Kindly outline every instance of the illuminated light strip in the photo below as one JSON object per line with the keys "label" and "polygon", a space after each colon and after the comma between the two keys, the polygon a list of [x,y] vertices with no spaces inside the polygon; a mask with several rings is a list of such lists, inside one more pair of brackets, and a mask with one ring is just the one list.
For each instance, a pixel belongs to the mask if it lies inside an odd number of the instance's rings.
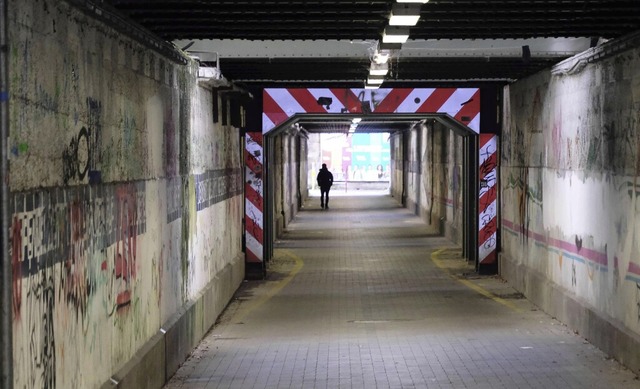
{"label": "illuminated light strip", "polygon": [[478,214],[478,256],[480,264],[494,264],[497,258],[497,198],[497,148],[498,136],[491,134],[479,134],[479,190],[478,197],[479,201]]}

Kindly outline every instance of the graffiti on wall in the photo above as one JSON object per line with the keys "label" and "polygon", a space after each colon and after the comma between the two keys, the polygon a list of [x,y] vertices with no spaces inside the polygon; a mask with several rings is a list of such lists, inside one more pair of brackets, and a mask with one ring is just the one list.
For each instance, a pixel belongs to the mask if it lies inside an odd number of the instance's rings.
{"label": "graffiti on wall", "polygon": [[141,183],[103,186],[89,186],[73,188],[56,188],[38,192],[17,193],[12,196],[13,213],[10,231],[13,278],[13,318],[16,331],[26,337],[21,347],[27,356],[32,387],[55,387],[56,375],[56,338],[54,323],[56,317],[63,317],[71,323],[79,323],[85,333],[88,327],[89,306],[95,297],[97,305],[105,307],[105,317],[121,311],[129,304],[134,288],[132,282],[136,275],[137,237],[146,231],[145,184]]}
{"label": "graffiti on wall", "polygon": [[[62,269],[58,285],[60,294],[79,316],[85,315],[88,300],[95,288],[99,272],[113,268],[115,279],[135,274],[132,267],[135,262],[135,237],[146,231],[145,199],[145,186],[142,182],[137,184],[130,184],[94,187],[90,186],[75,188],[56,188],[39,192],[15,194],[13,198],[14,209],[11,230],[13,270],[14,278],[14,288],[18,291],[24,279],[35,276],[50,267],[60,264]],[[17,292],[13,304],[15,313],[19,313],[21,305],[21,293]],[[114,249],[113,261],[109,264],[107,257],[108,248]],[[103,258],[102,263],[94,263],[95,258]]]}
{"label": "graffiti on wall", "polygon": [[225,169],[211,170],[201,174],[195,175],[196,206],[198,212],[220,202],[243,193],[242,183],[242,176],[240,168],[231,168]]}
{"label": "graffiti on wall", "polygon": [[73,136],[68,145],[62,152],[63,170],[63,181],[66,185],[71,181],[77,181],[84,182],[86,178],[92,184],[101,182],[101,176],[99,164],[101,157],[100,153],[101,145],[101,123],[102,107],[99,101],[89,98],[87,100],[88,126],[82,126],[77,134]]}

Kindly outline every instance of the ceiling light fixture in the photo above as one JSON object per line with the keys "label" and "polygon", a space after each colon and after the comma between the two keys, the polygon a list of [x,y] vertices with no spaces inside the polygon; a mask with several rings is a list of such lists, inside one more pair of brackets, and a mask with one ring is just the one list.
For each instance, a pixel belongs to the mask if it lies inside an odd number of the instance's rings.
{"label": "ceiling light fixture", "polygon": [[384,76],[388,73],[389,69],[387,63],[382,64],[378,64],[372,61],[371,66],[369,71],[369,75],[374,76]]}
{"label": "ceiling light fixture", "polygon": [[420,18],[420,4],[394,4],[390,16],[389,21],[389,25],[394,26],[415,26],[418,22]]}
{"label": "ceiling light fixture", "polygon": [[425,4],[430,0],[397,0],[397,3],[418,3]]}
{"label": "ceiling light fixture", "polygon": [[389,26],[384,29],[382,40],[385,43],[404,43],[408,40],[409,34],[409,28],[405,27],[393,26]]}
{"label": "ceiling light fixture", "polygon": [[373,62],[380,65],[385,64],[388,62],[390,56],[389,52],[381,52],[380,50],[376,49],[375,53],[374,53],[372,62]]}

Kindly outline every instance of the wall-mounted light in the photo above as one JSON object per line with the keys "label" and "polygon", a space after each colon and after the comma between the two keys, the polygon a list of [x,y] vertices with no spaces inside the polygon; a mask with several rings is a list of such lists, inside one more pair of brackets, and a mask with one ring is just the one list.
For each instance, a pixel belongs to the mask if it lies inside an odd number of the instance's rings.
{"label": "wall-mounted light", "polygon": [[415,26],[419,20],[420,16],[420,4],[394,4],[390,16],[389,21],[389,25],[394,26]]}
{"label": "wall-mounted light", "polygon": [[384,76],[389,72],[388,63],[378,64],[372,61],[371,66],[369,71],[369,75],[374,76]]}
{"label": "wall-mounted light", "polygon": [[389,26],[384,29],[382,40],[385,43],[404,43],[408,40],[409,34],[409,27]]}

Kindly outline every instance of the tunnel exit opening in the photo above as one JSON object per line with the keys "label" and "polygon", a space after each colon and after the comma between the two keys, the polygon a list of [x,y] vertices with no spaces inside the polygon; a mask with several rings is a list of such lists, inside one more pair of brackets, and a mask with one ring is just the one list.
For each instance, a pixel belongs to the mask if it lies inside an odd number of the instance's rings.
{"label": "tunnel exit opening", "polygon": [[[480,156],[479,152],[483,136],[479,134],[479,89],[391,89],[377,95],[359,95],[357,90],[299,89],[265,89],[263,96],[263,133],[247,133],[247,158],[259,159],[259,170],[247,168],[247,186],[262,190],[258,195],[247,195],[247,271],[264,277],[267,263],[273,255],[274,242],[295,216],[305,199],[310,196],[309,181],[314,178],[309,172],[309,139],[320,134],[338,134],[346,137],[356,134],[389,134],[389,193],[406,207],[422,217],[430,226],[460,245],[464,256],[481,270],[482,258],[493,258],[480,246],[488,232],[495,248],[495,231],[487,229],[480,238],[483,227],[495,222],[496,199],[480,213],[480,198],[491,190],[496,193],[496,172],[491,170],[488,165],[496,162],[495,156],[489,159]],[[479,162],[484,158],[485,166],[481,167]],[[250,234],[260,234],[259,238],[253,238]]]}

